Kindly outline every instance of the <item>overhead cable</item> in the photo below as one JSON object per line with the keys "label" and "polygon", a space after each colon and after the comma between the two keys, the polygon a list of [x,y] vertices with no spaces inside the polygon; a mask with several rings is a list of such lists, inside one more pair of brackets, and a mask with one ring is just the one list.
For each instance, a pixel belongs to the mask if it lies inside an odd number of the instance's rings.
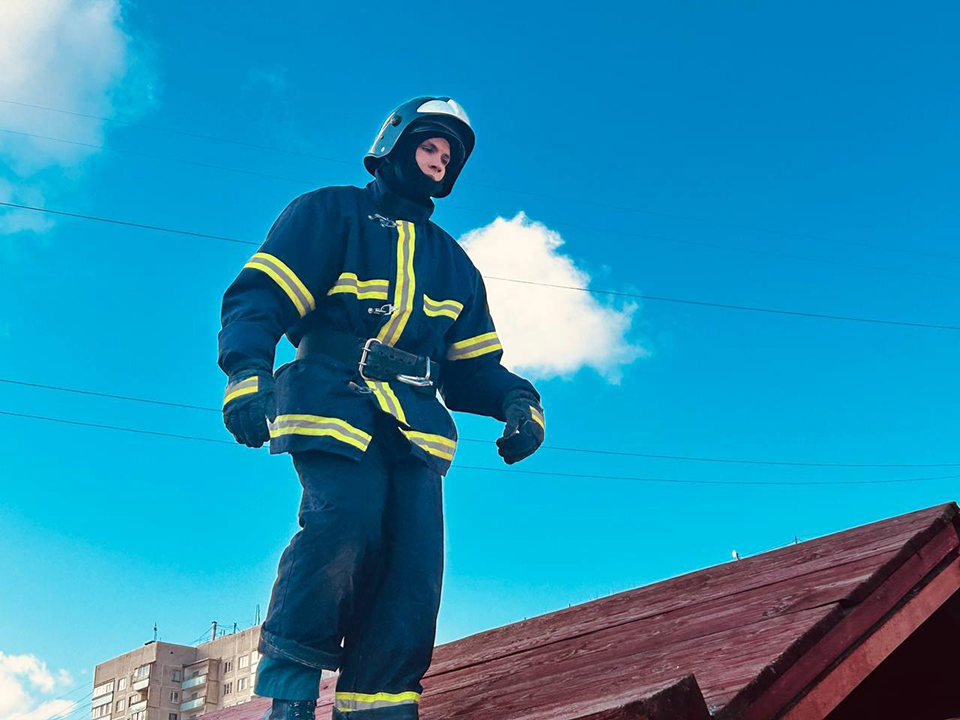
{"label": "overhead cable", "polygon": [[[655,302],[662,302],[695,306],[826,320],[953,331],[960,331],[960,326],[944,324],[915,322],[802,311],[797,311],[678,298],[620,291],[590,288],[484,275],[485,279],[595,294],[640,299]],[[198,237],[254,246],[259,246],[260,243],[233,238],[146,224],[69,212],[9,202],[0,202],[0,206],[68,217],[194,237]]]}
{"label": "overhead cable", "polygon": [[[489,472],[516,473],[530,475],[579,479],[595,479],[633,481],[639,482],[688,485],[757,486],[813,486],[884,485],[925,482],[960,478],[960,474],[954,475],[888,479],[809,481],[755,481],[680,479],[636,476],[581,474],[545,471],[522,470],[514,468],[489,468],[477,466],[455,464],[452,468]],[[0,415],[53,422],[76,426],[81,426],[192,441],[221,444],[238,448],[245,447],[237,443],[204,437],[151,431],[128,427],[69,420],[60,418],[0,410]]]}
{"label": "overhead cable", "polygon": [[[900,469],[919,468],[960,467],[960,462],[942,463],[852,463],[785,461],[723,458],[645,453],[550,445],[542,445],[539,449],[566,452],[663,460],[726,464],[736,464],[768,466],[825,468],[868,469]],[[187,404],[133,396],[113,394],[55,385],[42,384],[5,378],[0,378],[0,383],[37,389],[43,389],[162,406],[211,412],[222,414],[222,408]],[[458,441],[483,444],[495,444],[494,441],[475,438],[460,437]]]}
{"label": "overhead cable", "polygon": [[[841,260],[805,256],[773,250],[732,246],[719,243],[682,239],[629,231],[599,228],[560,220],[551,222],[554,226],[572,228],[609,235],[613,235],[673,244],[755,255],[859,269],[956,281],[960,281],[960,277],[915,270],[862,264]],[[316,187],[317,183],[311,180],[279,175],[155,154],[52,137],[4,128],[0,128],[0,132],[26,137],[131,155],[192,166],[289,182],[307,187]],[[446,202],[445,207],[461,211],[492,215],[499,215],[495,211],[477,208],[468,208]]]}

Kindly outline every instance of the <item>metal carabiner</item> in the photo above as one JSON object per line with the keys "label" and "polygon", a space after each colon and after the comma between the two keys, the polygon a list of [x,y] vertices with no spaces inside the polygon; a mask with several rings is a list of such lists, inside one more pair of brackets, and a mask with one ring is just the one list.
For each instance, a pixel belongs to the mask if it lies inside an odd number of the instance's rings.
{"label": "metal carabiner", "polygon": [[397,306],[387,303],[378,308],[368,308],[367,310],[368,314],[372,314],[388,316],[391,315],[398,309]]}
{"label": "metal carabiner", "polygon": [[347,384],[359,394],[364,395],[373,394],[374,391],[370,388],[363,387],[352,381]]}
{"label": "metal carabiner", "polygon": [[382,227],[397,227],[397,222],[379,214],[369,215],[368,216],[369,219],[379,221]]}

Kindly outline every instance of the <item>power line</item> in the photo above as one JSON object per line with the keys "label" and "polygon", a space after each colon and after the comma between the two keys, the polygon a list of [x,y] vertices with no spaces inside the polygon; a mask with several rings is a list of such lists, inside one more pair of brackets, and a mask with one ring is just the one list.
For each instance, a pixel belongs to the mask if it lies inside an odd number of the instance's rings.
{"label": "power line", "polygon": [[[676,479],[634,476],[581,474],[500,468],[490,468],[456,464],[454,468],[479,471],[492,472],[514,473],[552,477],[562,477],[582,479],[624,480],[650,483],[735,486],[824,486],[863,485],[882,485],[923,482],[960,478],[960,475],[955,475],[877,480],[841,481],[755,481]],[[80,426],[164,437],[184,440],[229,445],[235,447],[244,447],[239,444],[205,437],[175,434],[143,430],[134,428],[68,420],[59,418],[6,411],[0,411],[0,415],[54,422],[75,426]]]}
{"label": "power line", "polygon": [[80,710],[86,710],[86,703],[83,702],[92,697],[94,691],[92,688],[85,696],[75,701],[70,701],[74,704],[63,710],[56,712],[43,720],[64,720],[74,715]]}
{"label": "power line", "polygon": [[737,481],[682,479],[675,479],[614,475],[584,474],[548,471],[538,471],[509,468],[491,468],[463,465],[456,465],[456,469],[504,473],[516,473],[543,476],[598,480],[623,480],[653,483],[703,485],[769,486],[816,486],[897,484],[954,479],[960,478],[960,474],[930,477],[900,478],[880,480],[802,481]]}
{"label": "power line", "polygon": [[151,230],[179,235],[209,239],[254,246],[259,246],[259,243],[222,236],[152,225],[76,213],[7,202],[0,202],[0,206],[61,216],[142,229]]}
{"label": "power line", "polygon": [[[794,311],[771,308],[704,301],[611,290],[597,289],[492,276],[486,276],[486,279],[596,294],[639,299],[654,302],[662,302],[695,306],[816,319],[883,325],[955,331],[960,331],[960,326],[943,324],[914,322],[801,311]],[[1,206],[86,220],[113,224],[174,234],[211,239],[259,247],[259,243],[233,238],[95,216],[56,210],[8,202],[0,202]]]}
{"label": "power line", "polygon": [[[960,467],[960,463],[850,463],[783,461],[723,458],[645,453],[562,446],[542,445],[540,449],[545,450],[624,457],[723,464],[737,464],[766,466],[859,469],[892,469]],[[222,408],[179,403],[126,395],[120,395],[60,386],[28,382],[4,378],[0,378],[0,383],[37,389],[43,389],[155,405],[204,411],[209,412],[222,413]],[[494,441],[476,438],[459,437],[459,441],[491,445]]]}
{"label": "power line", "polygon": [[[907,269],[868,265],[833,259],[812,257],[762,249],[733,246],[717,243],[682,239],[650,234],[600,228],[564,221],[552,221],[555,226],[572,228],[609,235],[629,237],[659,242],[786,259],[798,261],[915,276],[960,281],[960,277]],[[190,160],[151,153],[58,138],[4,128],[0,128],[0,132],[26,137],[148,158],[168,162],[182,163],[186,165],[283,181],[310,187],[317,187],[315,181]],[[446,207],[456,210],[487,215],[498,215],[495,211],[479,208],[469,208],[447,203]]]}
{"label": "power line", "polygon": [[485,279],[515,283],[623,297],[635,298],[651,301],[682,304],[761,313],[861,323],[899,326],[956,331],[960,331],[960,326],[892,320],[799,311],[793,311],[755,306],[748,306],[668,297],[618,291],[596,289],[491,276],[485,276]]}
{"label": "power line", "polygon": [[60,418],[0,410],[0,415],[46,421],[76,426],[80,426],[132,433],[156,436],[177,439],[196,441],[234,446],[238,446],[237,443],[211,438],[139,429],[112,425],[92,423],[84,421],[77,421]]}
{"label": "power line", "polygon": [[[466,185],[503,192],[542,198],[566,204],[573,203],[636,214],[698,223],[797,239],[810,239],[833,244],[846,245],[890,252],[895,252],[956,261],[960,261],[960,257],[948,254],[839,239],[812,234],[800,233],[693,216],[687,216],[596,201],[581,197],[563,197],[545,193],[474,182],[465,179],[460,182]],[[4,99],[0,99],[0,103],[52,112],[171,134],[284,154],[352,166],[357,165],[355,161],[264,145],[250,142],[112,118]],[[62,142],[72,142],[53,138],[49,138]]]}

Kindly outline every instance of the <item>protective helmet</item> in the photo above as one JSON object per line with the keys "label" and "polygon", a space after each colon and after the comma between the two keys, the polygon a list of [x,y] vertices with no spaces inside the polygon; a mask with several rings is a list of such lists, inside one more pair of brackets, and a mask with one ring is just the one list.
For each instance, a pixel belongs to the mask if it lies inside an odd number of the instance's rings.
{"label": "protective helmet", "polygon": [[475,135],[465,111],[456,101],[448,97],[424,96],[409,100],[395,109],[383,124],[373,144],[364,158],[364,166],[372,176],[384,159],[393,151],[401,137],[421,132],[452,136],[462,146],[462,153],[451,143],[452,159],[447,168],[440,190],[434,197],[444,197],[448,195],[475,145]]}

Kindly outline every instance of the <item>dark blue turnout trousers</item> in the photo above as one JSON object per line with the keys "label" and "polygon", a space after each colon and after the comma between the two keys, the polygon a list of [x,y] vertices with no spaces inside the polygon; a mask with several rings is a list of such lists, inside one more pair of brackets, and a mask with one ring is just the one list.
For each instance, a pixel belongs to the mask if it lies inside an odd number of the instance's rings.
{"label": "dark blue turnout trousers", "polygon": [[407,442],[394,427],[382,422],[361,462],[318,450],[292,455],[303,489],[298,530],[283,553],[260,641],[261,658],[255,690],[257,695],[294,700],[317,698],[321,669],[340,670],[333,718],[384,720],[416,720],[421,689],[420,681],[431,662],[440,598],[443,567],[443,530],[441,476],[410,455]]}

